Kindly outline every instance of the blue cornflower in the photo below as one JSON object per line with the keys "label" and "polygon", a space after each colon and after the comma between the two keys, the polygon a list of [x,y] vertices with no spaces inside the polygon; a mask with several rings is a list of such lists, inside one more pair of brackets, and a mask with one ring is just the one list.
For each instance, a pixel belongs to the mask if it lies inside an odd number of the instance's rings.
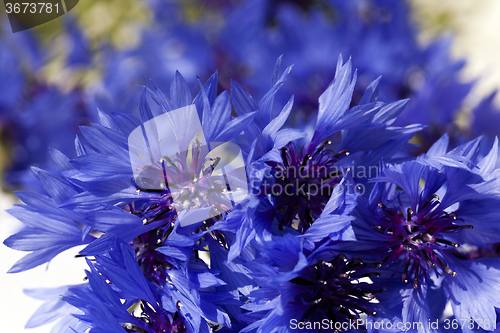
{"label": "blue cornflower", "polygon": [[[264,239],[264,233],[279,233],[286,228],[302,233],[306,232],[321,215],[331,197],[335,187],[340,184],[346,172],[357,169],[366,171],[373,167],[378,170],[377,164],[381,158],[389,160],[402,150],[412,135],[423,127],[415,125],[400,128],[389,126],[403,109],[407,101],[401,101],[389,104],[376,102],[378,83],[378,79],[368,87],[359,105],[349,108],[356,81],[356,73],[352,74],[351,60],[343,64],[340,56],[337,66],[335,78],[325,92],[319,97],[319,107],[316,125],[310,141],[302,144],[299,140],[305,134],[287,129],[279,130],[289,115],[292,99],[275,120],[261,126],[261,132],[253,143],[249,159],[249,174],[254,196],[251,200],[249,206],[252,211],[243,220],[244,227],[237,230],[237,246],[232,246],[230,258],[234,258],[244,246],[256,237]],[[354,191],[360,191],[367,182],[368,174],[352,171],[351,180],[348,186]],[[235,105],[255,105],[252,99],[248,102],[248,94],[240,94],[233,97]],[[341,135],[342,137],[336,148],[328,146]],[[253,123],[260,119],[258,113]],[[354,184],[361,185],[358,189]]]}
{"label": "blue cornflower", "polygon": [[320,247],[312,251],[305,250],[300,239],[290,234],[283,237],[277,237],[261,249],[261,257],[247,264],[252,271],[252,275],[261,287],[248,294],[249,302],[241,307],[250,311],[242,316],[250,324],[241,332],[287,332],[298,328],[309,329],[308,332],[338,331],[347,329],[337,325],[347,324],[359,318],[361,314],[375,315],[377,304],[375,305],[376,295],[386,289],[376,282],[372,283],[364,282],[363,278],[375,277],[379,275],[374,265],[366,265],[361,258],[348,259],[344,254],[333,251],[327,247]]}
{"label": "blue cornflower", "polygon": [[[396,302],[402,302],[401,317],[405,322],[427,322],[431,319],[439,319],[446,303],[450,301],[456,320],[476,321],[475,327],[492,330],[496,321],[495,308],[499,307],[497,288],[500,265],[496,261],[485,259],[466,261],[461,260],[462,255],[457,252],[461,245],[487,247],[492,243],[499,243],[498,207],[500,203],[498,195],[498,172],[495,168],[498,152],[497,141],[487,156],[482,159],[478,158],[480,140],[474,140],[447,153],[448,137],[444,136],[432,146],[429,152],[416,160],[385,167],[378,178],[374,180],[376,184],[369,198],[360,202],[353,213],[357,220],[352,221],[358,242],[346,246],[359,254],[364,253],[363,258],[379,262],[378,266],[393,272],[385,277],[398,276],[399,282],[390,282],[391,287],[381,303],[390,307]],[[464,332],[469,332],[471,328],[465,328]],[[411,304],[417,301],[418,307]]]}
{"label": "blue cornflower", "polygon": [[[193,212],[182,213],[179,220],[197,218],[201,222],[210,216],[214,217],[228,209],[229,201],[206,187],[220,181],[220,176],[212,175],[220,160],[215,156],[210,157],[210,151],[219,148],[214,142],[226,142],[237,136],[255,116],[255,111],[234,119],[231,114],[229,93],[224,92],[217,97],[217,74],[213,75],[196,98],[192,99],[186,83],[178,72],[171,86],[173,95],[168,100],[158,88],[149,93],[158,104],[160,116],[169,121],[173,119],[179,150],[176,156],[164,156],[167,139],[158,129],[167,123],[157,123],[147,102],[145,92],[141,100],[141,121],[127,114],[100,115],[103,125],[82,128],[84,141],[77,140],[77,150],[80,156],[71,161],[73,168],[64,172],[65,176],[85,191],[64,202],[65,207],[76,210],[95,210],[91,223],[98,223],[100,231],[104,227],[109,234],[101,238],[83,252],[89,254],[98,249],[106,249],[105,242],[111,240],[115,235],[128,242],[145,233],[156,233],[153,238],[147,237],[147,241],[154,244],[172,233],[178,212],[191,209],[180,204],[182,198],[192,197],[193,208],[204,208]],[[196,107],[202,121],[203,138],[198,138],[191,144],[199,130],[192,122],[197,116],[196,112],[189,112],[190,117],[176,116],[170,120],[170,110],[186,107]],[[128,136],[137,128],[142,137],[141,127],[146,135],[129,147]],[[141,154],[147,156],[151,148],[151,162],[146,163],[141,160]],[[186,235],[196,230],[192,227],[182,229]],[[110,220],[107,226],[102,224],[102,220],[107,215]],[[194,159],[188,160],[185,155],[187,151]],[[115,224],[124,216],[121,224]],[[132,230],[129,225],[137,225]],[[181,114],[188,114],[187,109]],[[212,159],[209,165],[207,158]]]}
{"label": "blue cornflower", "polygon": [[[247,181],[238,179],[240,175],[237,154],[222,150],[220,142],[230,141],[241,133],[255,116],[255,111],[235,118],[231,114],[230,94],[224,92],[217,96],[217,74],[213,75],[194,100],[181,74],[177,73],[171,87],[171,95],[169,99],[157,88],[143,93],[140,109],[142,121],[129,114],[98,114],[102,123],[82,128],[83,137],[76,140],[77,157],[71,160],[58,151],[52,151],[58,174],[35,170],[47,193],[43,195],[31,192],[18,193],[26,204],[10,212],[30,227],[4,241],[6,245],[21,250],[34,251],[14,266],[10,272],[25,270],[49,261],[58,253],[76,245],[88,244],[80,255],[95,257],[98,264],[103,267],[96,275],[103,275],[119,287],[120,280],[112,272],[120,271],[125,250],[116,244],[117,239],[127,244],[127,251],[139,265],[131,269],[130,259],[121,278],[126,280],[126,274],[139,274],[171,299],[174,305],[179,300],[184,307],[180,310],[170,306],[170,313],[180,312],[183,317],[183,324],[188,332],[204,332],[216,324],[231,328],[231,323],[239,314],[238,307],[239,289],[252,284],[241,264],[236,263],[226,268],[224,261],[229,243],[224,230],[218,230],[229,209],[239,202],[237,197],[240,184],[244,189]],[[106,301],[90,294],[87,287],[74,289],[80,301],[67,301],[92,317],[83,321],[111,330],[120,330],[121,319],[107,327],[102,322],[109,314],[106,309]],[[205,251],[209,250],[219,253],[212,272],[198,254]],[[154,312],[146,315],[164,319],[163,309],[152,305],[155,301],[150,298],[146,301],[153,306]],[[152,110],[147,101],[148,93],[157,103],[157,108]],[[220,303],[232,313],[233,319],[222,308],[214,306],[212,302]],[[193,120],[201,117],[202,123],[197,126]],[[232,188],[225,190],[223,184],[229,184]],[[178,150],[171,150],[175,141]],[[226,154],[221,157],[216,156],[218,152]],[[117,310],[124,307],[116,303]],[[220,279],[214,276],[220,271]]]}

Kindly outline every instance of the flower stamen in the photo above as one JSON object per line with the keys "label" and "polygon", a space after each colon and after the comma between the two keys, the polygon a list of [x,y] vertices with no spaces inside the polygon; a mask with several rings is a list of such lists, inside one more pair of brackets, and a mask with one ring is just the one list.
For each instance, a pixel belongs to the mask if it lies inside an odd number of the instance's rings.
{"label": "flower stamen", "polygon": [[434,269],[438,275],[445,273],[453,276],[457,274],[449,268],[440,254],[448,245],[458,249],[460,244],[442,237],[445,235],[458,232],[465,229],[473,229],[473,225],[457,225],[456,221],[461,221],[455,213],[450,213],[439,209],[440,199],[436,194],[432,194],[427,200],[416,207],[416,212],[410,207],[397,209],[387,207],[385,203],[379,202],[380,212],[378,216],[380,224],[371,227],[388,238],[388,254],[378,263],[377,268],[394,263],[404,256],[405,260],[402,276],[402,282],[407,283],[409,278],[413,277],[414,288],[418,287],[421,275],[426,280],[429,276],[429,270]]}

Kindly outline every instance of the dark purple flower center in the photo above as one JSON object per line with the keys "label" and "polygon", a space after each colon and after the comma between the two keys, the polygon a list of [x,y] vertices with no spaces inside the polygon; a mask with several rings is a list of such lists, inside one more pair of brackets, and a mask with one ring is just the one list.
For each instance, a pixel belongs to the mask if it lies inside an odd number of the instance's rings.
{"label": "dark purple flower center", "polygon": [[375,284],[371,284],[359,281],[359,279],[374,276],[379,276],[379,273],[373,271],[373,265],[367,265],[359,258],[348,261],[342,253],[330,262],[321,261],[317,264],[309,266],[300,272],[300,277],[294,278],[290,282],[296,284],[298,288],[304,290],[293,300],[300,305],[305,305],[308,307],[301,319],[303,321],[321,321],[324,317],[339,322],[344,322],[357,319],[361,313],[365,313],[369,315],[376,315],[373,311],[373,301],[377,298],[373,295],[386,289],[375,290]]}
{"label": "dark purple flower center", "polygon": [[342,174],[336,163],[340,158],[350,154],[345,150],[336,153],[324,147],[331,142],[327,140],[311,153],[307,153],[304,148],[299,148],[292,143],[281,149],[281,162],[267,162],[274,170],[275,181],[273,185],[267,186],[264,190],[266,194],[271,194],[275,199],[275,205],[283,216],[278,228],[283,229],[285,225],[291,226],[304,233],[320,215],[333,192],[335,186],[339,184],[342,178]]}
{"label": "dark purple flower center", "polygon": [[164,233],[162,229],[158,227],[158,229],[142,234],[133,240],[131,244],[135,250],[138,263],[142,271],[149,280],[154,281],[160,285],[162,285],[167,278],[167,276],[164,272],[165,269],[169,269],[173,266],[167,260],[166,256],[155,250],[161,246],[168,236],[169,231],[171,232],[172,228],[168,229],[167,233]]}
{"label": "dark purple flower center", "polygon": [[[130,244],[135,250],[136,258],[141,269],[145,276],[151,281],[156,283],[161,286],[165,284],[168,279],[166,272],[169,269],[175,269],[175,265],[169,262],[167,257],[156,249],[163,246],[163,244],[173,230],[174,222],[171,223],[142,234],[135,238]],[[217,230],[213,230],[203,235],[198,242],[198,246],[208,237],[222,246],[226,249],[228,248],[227,241],[225,234]],[[214,217],[204,221],[195,231],[195,233],[205,231],[214,225],[218,221],[220,217]],[[193,249],[196,261],[199,261],[199,250]]]}
{"label": "dark purple flower center", "polygon": [[404,265],[402,280],[405,284],[412,275],[415,289],[418,287],[419,277],[423,275],[426,280],[432,267],[438,275],[447,273],[455,277],[456,273],[449,268],[440,251],[446,251],[449,246],[459,247],[458,243],[446,239],[446,235],[457,233],[464,229],[473,229],[472,225],[460,225],[455,222],[460,221],[455,214],[446,212],[439,207],[440,203],[439,197],[434,194],[429,197],[427,201],[420,205],[415,213],[411,208],[405,209],[401,207],[398,211],[379,202],[379,225],[374,228],[384,235],[384,239],[388,244],[389,254],[379,263],[379,267],[400,261],[400,266]]}

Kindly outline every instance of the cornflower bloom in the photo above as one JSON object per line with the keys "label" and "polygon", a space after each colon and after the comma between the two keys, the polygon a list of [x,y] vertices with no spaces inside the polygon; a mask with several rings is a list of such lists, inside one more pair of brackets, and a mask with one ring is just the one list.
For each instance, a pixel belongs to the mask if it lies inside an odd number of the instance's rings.
{"label": "cornflower bloom", "polygon": [[[246,182],[241,163],[243,154],[236,144],[225,149],[231,140],[239,135],[257,115],[257,110],[235,118],[231,114],[230,94],[224,92],[217,96],[217,74],[213,75],[193,100],[182,76],[178,72],[172,83],[170,99],[157,89],[144,91],[140,107],[142,121],[128,114],[107,114],[99,112],[100,124],[82,128],[83,136],[76,139],[77,157],[71,160],[56,150],[50,151],[59,173],[55,174],[38,169],[34,169],[46,193],[21,192],[17,194],[26,203],[10,212],[26,224],[28,228],[6,239],[5,244],[15,249],[33,251],[13,266],[10,272],[20,272],[49,261],[60,252],[77,245],[88,245],[79,255],[106,261],[111,250],[117,248],[117,241],[127,244],[127,251],[132,251],[145,279],[171,297],[180,300],[184,307],[179,312],[182,316],[182,324],[190,332],[200,332],[219,325],[229,328],[239,312],[239,287],[253,284],[242,266],[236,263],[226,266],[224,259],[227,255],[231,235],[226,236],[222,221],[231,214],[238,215],[236,206],[245,195]],[[211,260],[213,270],[200,259],[199,253],[207,250],[219,254]],[[223,308],[214,308],[204,303],[205,298],[220,300],[232,315],[231,319]],[[86,320],[94,330],[107,329],[102,321]],[[148,95],[156,101],[156,109],[149,109]],[[278,88],[273,88],[266,98],[269,104]],[[101,270],[99,274],[117,283],[108,270],[105,275]],[[148,300],[159,317],[161,311]],[[85,309],[84,303],[78,303],[77,309]],[[148,317],[155,315],[146,311]],[[220,272],[221,278],[214,277]]]}
{"label": "cornflower bloom", "polygon": [[[487,247],[491,244],[499,242],[498,210],[500,199],[498,195],[499,173],[495,166],[498,155],[498,140],[485,158],[479,158],[480,139],[474,140],[447,152],[448,136],[442,136],[428,152],[416,160],[384,167],[380,177],[374,179],[376,184],[368,199],[362,199],[352,214],[357,218],[352,222],[357,242],[337,246],[350,249],[367,260],[378,262],[378,266],[392,272],[384,276],[390,288],[380,302],[391,308],[394,302],[401,303],[400,317],[405,323],[419,322],[423,323],[440,318],[446,304],[450,301],[455,319],[469,323],[461,328],[465,332],[470,332],[479,327],[486,330],[494,330],[496,321],[495,308],[499,307],[497,288],[500,265],[497,260],[487,259],[463,260],[464,255],[457,251],[462,247]],[[414,331],[426,331],[426,328],[415,328]]]}
{"label": "cornflower bloom", "polygon": [[[335,188],[345,177],[345,173],[351,171],[350,181],[344,184],[352,191],[362,191],[369,177],[369,170],[377,167],[380,158],[389,160],[406,148],[407,141],[423,126],[392,127],[393,120],[401,113],[407,101],[400,101],[388,104],[376,101],[379,80],[374,81],[367,89],[359,105],[350,108],[352,95],[356,81],[356,71],[353,75],[350,60],[343,64],[342,57],[339,57],[335,77],[325,92],[320,96],[317,121],[310,141],[303,140],[305,134],[287,129],[278,130],[284,123],[290,112],[291,106],[285,107],[287,113],[283,112],[270,123],[265,122],[261,125],[255,120],[249,126],[255,126],[256,136],[249,155],[249,175],[253,196],[249,205],[252,212],[242,222],[245,227],[236,231],[237,243],[230,249],[230,258],[236,257],[243,247],[255,238],[264,239],[267,233],[278,234],[291,231],[304,234],[324,210]],[[246,93],[233,96],[236,105],[246,105],[249,111],[255,103]],[[329,145],[341,135],[341,140],[334,148]],[[236,112],[241,112],[237,106]]]}

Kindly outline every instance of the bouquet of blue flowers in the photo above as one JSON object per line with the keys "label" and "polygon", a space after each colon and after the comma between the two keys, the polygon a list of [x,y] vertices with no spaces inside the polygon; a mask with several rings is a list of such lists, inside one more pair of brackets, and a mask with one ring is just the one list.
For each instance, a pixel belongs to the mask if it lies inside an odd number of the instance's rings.
{"label": "bouquet of blue flowers", "polygon": [[[83,246],[77,257],[84,257],[89,269],[82,273],[83,284],[30,291],[30,295],[47,300],[30,320],[30,326],[57,320],[52,333],[84,333],[333,332],[394,332],[495,331],[500,300],[500,265],[496,244],[500,243],[500,175],[497,139],[493,130],[483,137],[471,138],[493,111],[492,97],[479,105],[471,131],[451,124],[472,84],[459,82],[458,73],[463,64],[448,59],[448,42],[440,39],[424,49],[417,44],[414,28],[407,23],[408,10],[404,1],[323,1],[304,4],[258,1],[213,1],[211,13],[227,15],[227,25],[213,32],[203,17],[194,22],[170,20],[172,35],[157,32],[166,27],[161,18],[182,12],[178,4],[147,2],[157,15],[143,36],[144,44],[131,51],[114,51],[105,56],[102,82],[87,91],[107,90],[107,97],[73,107],[88,113],[99,105],[92,122],[75,133],[75,156],[50,148],[50,169],[33,167],[32,189],[15,192],[21,203],[8,211],[26,227],[3,241],[9,248],[30,252],[10,268],[10,273],[22,272],[47,263],[67,249]],[[196,48],[176,60],[181,67],[195,68],[206,81],[174,71],[169,77],[169,91],[162,88],[170,69],[155,70],[172,63],[159,57],[162,42],[175,54],[172,38],[191,36],[178,43],[196,42]],[[32,101],[38,107],[57,104],[58,91],[52,91],[47,102]],[[13,91],[25,83],[21,76],[11,75]],[[60,100],[68,101],[86,95],[77,89]],[[129,57],[138,61],[126,71],[117,71]],[[0,101],[13,106],[17,97],[13,95]],[[281,67],[292,58],[297,66]],[[338,53],[353,54],[347,61]],[[221,70],[206,74],[216,64]],[[217,41],[202,36],[216,34]],[[40,131],[50,128],[39,122]],[[152,79],[142,79],[145,70]],[[30,128],[20,120],[20,128]]]}

